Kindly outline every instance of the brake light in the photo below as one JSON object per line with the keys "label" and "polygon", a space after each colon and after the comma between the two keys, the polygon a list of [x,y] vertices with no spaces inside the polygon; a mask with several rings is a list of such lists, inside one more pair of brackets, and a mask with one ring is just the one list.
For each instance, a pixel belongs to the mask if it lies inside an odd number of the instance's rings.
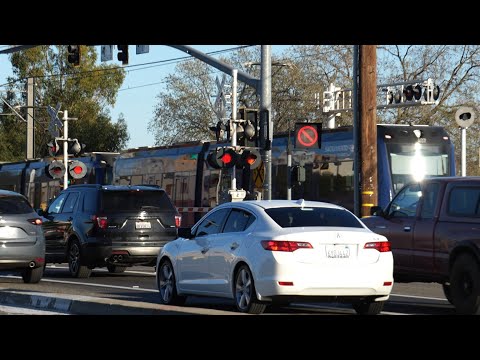
{"label": "brake light", "polygon": [[38,218],[34,218],[32,219],[28,219],[28,222],[32,223],[34,225],[42,225],[43,222],[42,219]]}
{"label": "brake light", "polygon": [[380,252],[390,252],[391,250],[391,246],[389,242],[387,241],[385,242],[371,242],[367,243],[364,245],[364,249],[374,249]]}
{"label": "brake light", "polygon": [[182,216],[180,215],[175,215],[175,224],[176,228],[179,228],[181,226],[181,222]]}
{"label": "brake light", "polygon": [[108,221],[107,217],[100,217],[96,215],[94,215],[91,217],[92,221],[96,222],[98,227],[102,229],[107,229],[108,225]]}
{"label": "brake light", "polygon": [[273,251],[277,251],[292,252],[299,249],[312,249],[313,247],[310,243],[306,242],[285,241],[263,240],[262,242],[261,240],[262,247],[266,250]]}

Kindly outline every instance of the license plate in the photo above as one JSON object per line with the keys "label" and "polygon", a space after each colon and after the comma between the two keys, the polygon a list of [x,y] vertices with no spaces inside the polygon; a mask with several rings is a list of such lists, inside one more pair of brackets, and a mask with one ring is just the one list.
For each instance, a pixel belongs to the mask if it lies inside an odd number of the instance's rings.
{"label": "license plate", "polygon": [[326,246],[326,254],[327,258],[349,258],[351,254],[351,250],[349,246],[347,245],[329,245],[331,246]]}
{"label": "license plate", "polygon": [[151,227],[151,223],[149,222],[136,222],[136,229],[150,229]]}

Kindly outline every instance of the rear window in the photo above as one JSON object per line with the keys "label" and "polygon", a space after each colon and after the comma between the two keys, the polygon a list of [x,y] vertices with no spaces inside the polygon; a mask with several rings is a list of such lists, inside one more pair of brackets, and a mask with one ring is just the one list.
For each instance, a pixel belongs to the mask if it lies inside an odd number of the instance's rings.
{"label": "rear window", "polygon": [[108,212],[139,211],[143,210],[148,211],[176,211],[168,196],[165,191],[139,191],[133,190],[131,191],[106,191],[102,192],[102,197],[103,211]]}
{"label": "rear window", "polygon": [[22,197],[18,196],[12,196],[8,195],[6,196],[0,196],[0,214],[25,214],[32,213],[34,210],[30,205],[27,200]]}
{"label": "rear window", "polygon": [[273,208],[265,210],[268,215],[279,225],[284,228],[293,227],[342,227],[363,228],[361,222],[351,213],[345,210],[329,208],[323,208],[296,207],[292,208]]}

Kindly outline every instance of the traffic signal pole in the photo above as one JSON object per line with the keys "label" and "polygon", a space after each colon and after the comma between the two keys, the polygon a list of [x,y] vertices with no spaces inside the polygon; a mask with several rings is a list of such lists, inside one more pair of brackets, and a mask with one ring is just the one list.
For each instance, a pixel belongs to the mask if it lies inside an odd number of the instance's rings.
{"label": "traffic signal pole", "polygon": [[[234,149],[237,145],[237,125],[236,121],[237,111],[237,69],[232,69],[232,76],[233,77],[232,84],[232,127],[231,144]],[[232,171],[231,190],[235,192],[237,188],[236,185],[236,166],[232,166]]]}
{"label": "traffic signal pole", "polygon": [[68,187],[68,170],[67,172],[68,166],[68,111],[64,109],[63,115],[63,119],[62,117],[64,130],[63,133],[63,143],[64,161],[64,165],[66,170],[64,173],[63,189],[67,189]]}

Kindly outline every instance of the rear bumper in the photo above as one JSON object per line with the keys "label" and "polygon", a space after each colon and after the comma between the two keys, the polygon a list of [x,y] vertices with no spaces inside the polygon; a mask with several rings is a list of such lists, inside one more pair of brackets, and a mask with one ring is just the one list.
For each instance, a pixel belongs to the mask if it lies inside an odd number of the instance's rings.
{"label": "rear bumper", "polygon": [[340,263],[333,265],[314,266],[310,264],[282,264],[276,263],[274,268],[269,270],[265,268],[258,272],[255,279],[255,285],[259,299],[268,300],[277,296],[310,298],[323,297],[356,298],[368,297],[379,298],[378,300],[387,300],[393,286],[393,257],[383,257],[378,262],[370,264],[358,264],[345,266]]}
{"label": "rear bumper", "polygon": [[118,265],[123,265],[127,266],[136,265],[141,265],[154,266],[156,262],[157,256],[163,246],[144,247],[136,246],[115,246],[115,244],[112,248],[112,253],[108,260],[108,263]]}
{"label": "rear bumper", "polygon": [[30,267],[30,263],[33,261],[35,263],[34,268],[44,266],[45,260],[45,243],[44,239],[39,239],[34,244],[27,246],[9,246],[5,247],[0,250],[0,270],[5,270],[24,269]]}

